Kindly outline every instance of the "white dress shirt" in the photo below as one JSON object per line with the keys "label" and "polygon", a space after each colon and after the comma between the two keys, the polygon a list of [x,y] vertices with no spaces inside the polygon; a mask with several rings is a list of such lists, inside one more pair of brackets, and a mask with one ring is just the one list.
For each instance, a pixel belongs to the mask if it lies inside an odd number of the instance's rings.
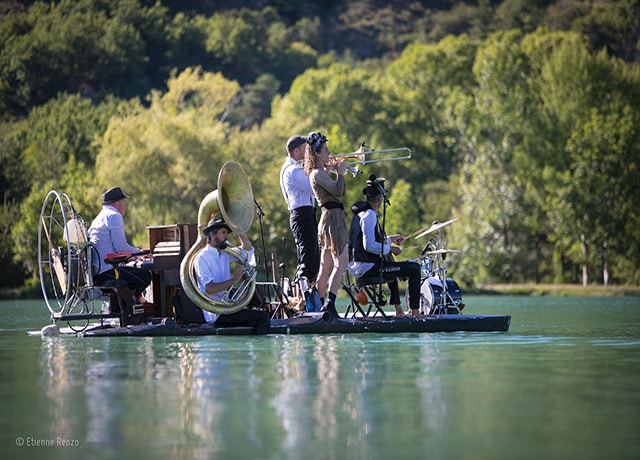
{"label": "white dress shirt", "polygon": [[287,156],[280,172],[280,184],[283,195],[287,203],[289,212],[299,207],[306,206],[314,206],[315,201],[313,191],[310,184],[309,178],[304,172],[302,165],[292,158]]}
{"label": "white dress shirt", "polygon": [[112,268],[112,266],[105,263],[104,258],[107,254],[119,252],[140,252],[140,249],[129,244],[126,239],[125,234],[123,217],[117,209],[110,205],[103,205],[103,208],[93,221],[88,231],[89,238],[91,243],[97,251],[97,256],[92,259],[93,272],[95,276]]}
{"label": "white dress shirt", "polygon": [[[225,251],[221,251],[207,244],[195,257],[194,264],[199,290],[210,298],[215,301],[221,301],[224,290],[211,294],[206,293],[206,285],[211,282],[219,283],[231,279],[230,263],[237,260]],[[255,256],[253,248],[247,251],[241,248],[235,248],[239,253],[241,257],[246,256],[249,264],[255,266]],[[218,318],[219,314],[203,309],[204,317],[207,323],[213,323]]]}

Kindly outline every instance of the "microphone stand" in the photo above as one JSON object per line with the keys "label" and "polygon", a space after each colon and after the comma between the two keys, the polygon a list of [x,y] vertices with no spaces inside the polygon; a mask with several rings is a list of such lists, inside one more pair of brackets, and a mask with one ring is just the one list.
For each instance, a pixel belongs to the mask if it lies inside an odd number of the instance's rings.
{"label": "microphone stand", "polygon": [[262,247],[264,267],[266,279],[267,283],[269,281],[269,277],[267,261],[266,256],[266,248],[264,236],[263,223],[263,218],[265,214],[260,205],[254,198],[254,202],[257,209],[257,213],[259,221],[259,228]]}
{"label": "microphone stand", "polygon": [[[268,265],[266,255],[266,248],[264,235],[263,224],[263,218],[265,214],[260,205],[254,197],[254,202],[256,206],[256,211],[258,216],[260,237],[262,246],[263,259],[266,281],[269,282],[269,276]],[[269,294],[269,302],[271,302],[270,293]]]}
{"label": "microphone stand", "polygon": [[380,256],[380,277],[379,281],[380,289],[380,297],[379,301],[382,302],[382,286],[384,283],[384,270],[385,266],[384,249],[387,240],[385,227],[386,225],[386,212],[387,206],[390,206],[389,199],[388,201],[386,190],[376,182],[377,187],[381,191],[383,198],[383,207],[381,228],[382,238],[382,244]]}

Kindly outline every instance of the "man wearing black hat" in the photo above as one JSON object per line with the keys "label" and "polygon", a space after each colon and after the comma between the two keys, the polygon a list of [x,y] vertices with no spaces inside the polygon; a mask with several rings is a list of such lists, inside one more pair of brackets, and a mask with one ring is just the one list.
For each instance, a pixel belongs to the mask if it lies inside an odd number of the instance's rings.
{"label": "man wearing black hat", "polygon": [[401,307],[398,284],[398,278],[408,278],[409,302],[412,316],[417,316],[419,312],[421,272],[420,267],[417,263],[408,261],[400,262],[390,260],[389,254],[396,255],[401,254],[401,248],[391,244],[403,244],[404,237],[397,235],[386,237],[378,221],[378,212],[385,199],[384,178],[377,178],[371,175],[363,192],[366,200],[357,202],[352,206],[353,217],[350,228],[351,261],[349,267],[351,273],[357,278],[383,279],[388,284],[390,291],[390,302],[394,305],[397,317],[403,317],[404,313]]}
{"label": "man wearing black hat", "polygon": [[[120,187],[114,187],[104,192],[102,196],[102,209],[92,222],[88,232],[91,244],[95,250],[92,260],[95,285],[105,285],[116,280],[113,267],[105,263],[104,258],[107,254],[121,252],[137,253],[142,251],[126,241],[123,217],[126,211],[126,202],[127,196]],[[146,303],[143,293],[151,282],[151,275],[149,271],[131,267],[121,267],[119,271],[121,280],[125,281],[127,285],[134,295],[138,303]]]}
{"label": "man wearing black hat", "polygon": [[[207,237],[207,246],[200,251],[194,261],[194,266],[200,291],[215,301],[221,301],[225,291],[241,280],[244,275],[246,268],[243,264],[237,264],[232,276],[230,264],[237,260],[223,250],[228,246],[228,236],[232,231],[231,227],[220,217],[216,217],[209,221],[203,232]],[[228,314],[219,314],[203,309],[205,321],[222,327],[251,326],[255,334],[268,334],[270,326],[269,316],[266,311],[244,308],[234,313]],[[251,242],[244,233],[238,233],[241,244],[241,248],[233,248],[242,259],[255,266],[254,248]]]}
{"label": "man wearing black hat", "polygon": [[304,172],[301,162],[304,158],[307,138],[303,136],[295,135],[289,138],[286,145],[288,155],[281,169],[280,176],[280,185],[290,213],[290,228],[293,234],[296,246],[297,256],[297,268],[293,279],[296,281],[305,276],[310,283],[314,281],[318,273],[320,261],[318,243],[317,225],[314,206],[315,202],[314,194],[310,184],[309,178]]}

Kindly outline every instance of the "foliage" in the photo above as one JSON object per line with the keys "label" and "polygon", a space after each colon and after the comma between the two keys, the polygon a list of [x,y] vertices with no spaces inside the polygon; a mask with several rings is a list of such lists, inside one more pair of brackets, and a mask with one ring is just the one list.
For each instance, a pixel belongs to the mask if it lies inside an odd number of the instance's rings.
{"label": "foliage", "polygon": [[[146,246],[146,226],[195,221],[200,199],[214,188],[221,164],[231,159],[240,162],[250,176],[255,198],[264,214],[249,234],[265,259],[285,246],[284,262],[292,268],[295,254],[278,178],[290,134],[323,131],[333,153],[354,152],[363,141],[374,149],[410,147],[412,159],[361,165],[362,175],[347,178],[346,207],[360,199],[367,173],[386,177],[392,206],[387,209],[387,233],[406,233],[455,217],[461,219],[443,232],[447,245],[463,251],[451,266],[452,275],[469,285],[496,282],[640,283],[638,231],[640,140],[640,68],[638,64],[638,2],[633,0],[597,1],[408,2],[317,2],[302,11],[283,1],[255,9],[252,2],[193,2],[183,8],[178,2],[65,0],[12,9],[0,22],[0,187],[3,197],[1,234],[4,242],[1,262],[17,264],[25,277],[35,274],[35,230],[43,197],[52,188],[67,192],[88,221],[98,211],[101,191],[118,184],[132,197],[125,221],[135,245]],[[409,240],[406,245],[423,245],[426,241]],[[0,284],[16,283],[5,276]]]}
{"label": "foliage", "polygon": [[96,160],[96,187],[93,191],[97,203],[100,192],[118,184],[131,196],[131,206],[127,215],[128,227],[141,245],[145,238],[147,225],[160,225],[169,222],[196,222],[199,203],[206,194],[217,188],[215,179],[222,164],[233,158],[227,146],[227,139],[232,133],[221,119],[230,102],[234,99],[240,89],[237,83],[228,81],[220,74],[210,74],[196,68],[189,68],[168,81],[169,90],[165,93],[152,92],[147,109],[138,100],[121,105],[118,116],[113,117],[100,142],[100,152]]}

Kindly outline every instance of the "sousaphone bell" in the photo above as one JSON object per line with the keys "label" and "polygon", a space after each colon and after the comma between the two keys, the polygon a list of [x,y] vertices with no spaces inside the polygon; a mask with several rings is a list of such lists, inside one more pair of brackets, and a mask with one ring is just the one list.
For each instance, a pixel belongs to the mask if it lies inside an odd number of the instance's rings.
{"label": "sousaphone bell", "polygon": [[245,272],[243,278],[233,286],[222,293],[222,300],[213,300],[198,289],[194,266],[194,261],[197,255],[207,244],[207,237],[203,232],[211,218],[221,213],[226,223],[237,233],[247,233],[253,222],[255,204],[250,181],[244,169],[237,162],[229,161],[222,166],[218,178],[218,188],[205,196],[200,204],[198,214],[198,238],[182,260],[180,267],[180,279],[184,292],[195,304],[204,309],[215,313],[228,314],[238,311],[246,306],[250,301],[255,291],[256,268],[234,247],[228,247],[223,250],[236,259],[245,266]]}

